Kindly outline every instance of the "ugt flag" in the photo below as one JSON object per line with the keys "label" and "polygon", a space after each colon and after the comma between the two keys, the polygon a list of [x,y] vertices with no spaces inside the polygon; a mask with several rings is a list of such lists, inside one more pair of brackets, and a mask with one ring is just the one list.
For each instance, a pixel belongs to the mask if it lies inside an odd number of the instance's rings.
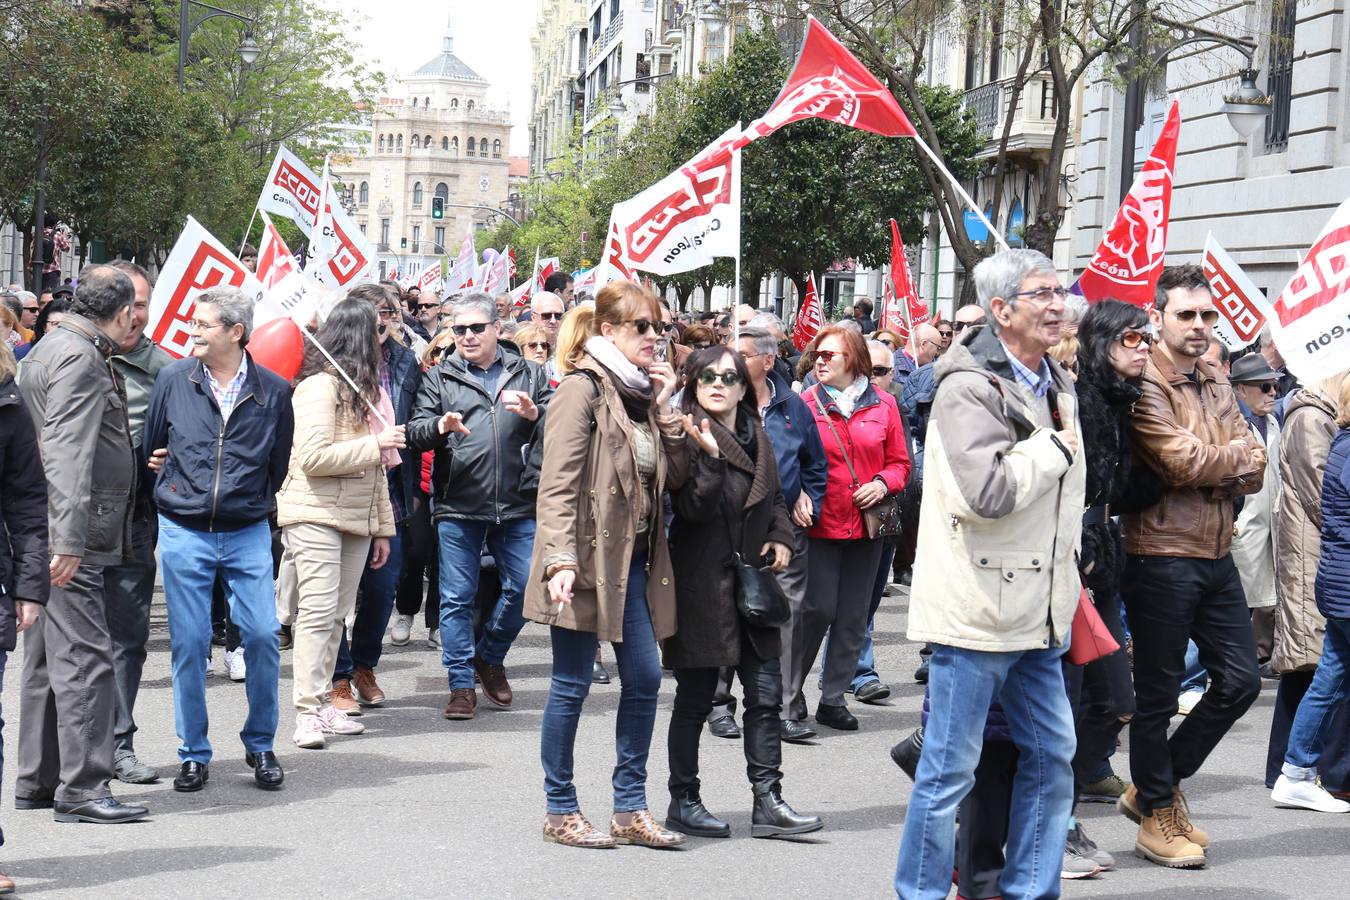
{"label": "ugt flag", "polygon": [[1174,100],[1161,133],[1148,159],[1137,176],[1106,234],[1075,286],[1078,292],[1091,303],[1110,298],[1129,302],[1147,309],[1152,309],[1156,285],[1164,264],[1176,154],[1180,126],[1179,103]]}
{"label": "ugt flag", "polygon": [[738,123],[672,174],[636,196],[613,207],[611,237],[617,228],[618,253],[627,269],[663,275],[689,271],[713,262],[716,257],[738,257],[740,240],[740,153],[727,151],[741,131]]}
{"label": "ugt flag", "polygon": [[824,318],[823,310],[815,285],[814,274],[810,272],[805,296],[798,314],[791,337],[794,347],[799,351],[804,351],[821,329]]}
{"label": "ugt flag", "polygon": [[1215,303],[1221,315],[1213,334],[1232,352],[1244,349],[1255,341],[1266,323],[1267,300],[1210,232],[1207,236],[1202,264]]}
{"label": "ugt flag", "polygon": [[1350,237],[1350,199],[1337,208],[1287,285],[1277,298],[1268,314],[1275,342],[1289,370],[1307,385],[1346,370],[1350,357]]}
{"label": "ugt flag", "polygon": [[257,204],[259,210],[285,216],[295,222],[306,236],[312,238],[313,229],[319,215],[319,202],[323,181],[298,157],[281,145],[265,182]]}

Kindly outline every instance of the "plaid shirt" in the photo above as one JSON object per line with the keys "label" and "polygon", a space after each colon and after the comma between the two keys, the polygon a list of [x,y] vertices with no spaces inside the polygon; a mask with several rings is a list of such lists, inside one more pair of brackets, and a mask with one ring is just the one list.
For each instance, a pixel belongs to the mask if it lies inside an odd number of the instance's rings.
{"label": "plaid shirt", "polygon": [[1005,344],[1004,349],[1018,382],[1032,393],[1036,398],[1044,398],[1049,389],[1053,384],[1053,379],[1048,360],[1043,356],[1037,371],[1033,371],[1022,363],[1010,352]]}
{"label": "plaid shirt", "polygon": [[243,390],[248,366],[247,356],[242,356],[239,369],[231,381],[223,389],[215,380],[209,367],[203,366],[211,390],[220,408],[223,422],[228,420]]}

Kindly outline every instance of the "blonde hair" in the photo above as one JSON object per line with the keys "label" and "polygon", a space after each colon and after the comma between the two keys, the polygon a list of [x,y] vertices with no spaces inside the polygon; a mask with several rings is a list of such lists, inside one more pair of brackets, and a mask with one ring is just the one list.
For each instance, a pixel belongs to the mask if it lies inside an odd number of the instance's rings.
{"label": "blonde hair", "polygon": [[569,312],[562,321],[555,355],[560,375],[575,369],[580,361],[587,338],[601,334],[600,325],[607,323],[615,327],[626,321],[647,317],[654,323],[661,322],[661,310],[657,298],[644,288],[630,281],[618,280],[606,283],[596,294],[594,306],[579,305]]}
{"label": "blonde hair", "polygon": [[17,374],[17,362],[11,349],[6,342],[0,342],[0,382],[7,380]]}
{"label": "blonde hair", "polygon": [[1350,370],[1331,377],[1322,382],[1319,386],[1326,395],[1335,402],[1336,410],[1336,424],[1341,428],[1350,427]]}
{"label": "blonde hair", "polygon": [[522,354],[528,353],[527,343],[533,340],[537,341],[541,339],[551,344],[552,340],[540,325],[531,321],[522,324],[517,330],[511,339],[520,350]]}
{"label": "blonde hair", "polygon": [[20,324],[19,320],[10,308],[7,303],[0,302],[0,322],[6,325],[13,330],[17,330]]}
{"label": "blonde hair", "polygon": [[[449,328],[445,328],[434,335],[422,352],[421,363],[424,370],[429,369],[440,362],[448,352],[454,351],[454,334]],[[438,355],[438,350],[442,352]]]}
{"label": "blonde hair", "polygon": [[1065,333],[1061,338],[1059,342],[1047,351],[1048,355],[1067,370],[1073,372],[1077,372],[1077,358],[1079,350],[1079,342],[1075,335]]}

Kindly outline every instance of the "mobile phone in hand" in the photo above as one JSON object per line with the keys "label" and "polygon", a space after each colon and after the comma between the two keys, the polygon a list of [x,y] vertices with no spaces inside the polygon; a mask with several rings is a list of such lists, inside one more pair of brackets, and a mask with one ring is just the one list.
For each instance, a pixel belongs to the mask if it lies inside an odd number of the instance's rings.
{"label": "mobile phone in hand", "polygon": [[654,361],[661,362],[667,362],[669,357],[669,340],[665,338],[659,338],[656,342],[654,349]]}

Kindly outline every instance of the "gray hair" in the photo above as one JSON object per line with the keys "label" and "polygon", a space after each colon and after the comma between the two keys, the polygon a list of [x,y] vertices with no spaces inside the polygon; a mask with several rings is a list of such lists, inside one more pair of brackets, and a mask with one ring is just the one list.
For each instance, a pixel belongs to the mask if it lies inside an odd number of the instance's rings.
{"label": "gray hair", "polygon": [[452,317],[457,316],[461,313],[476,310],[484,313],[488,318],[488,322],[496,322],[498,318],[495,300],[485,292],[479,291],[470,291],[459,298],[454,304]]}
{"label": "gray hair", "polygon": [[766,330],[780,340],[786,335],[786,328],[777,315],[767,312],[762,312],[757,314],[747,323],[749,328]]}
{"label": "gray hair", "polygon": [[111,322],[123,309],[133,306],[135,289],[131,279],[124,273],[106,264],[91,264],[83,269],[80,273],[74,299],[70,311],[96,322]]}
{"label": "gray hair", "polygon": [[1033,274],[1046,273],[1058,276],[1053,261],[1039,251],[1030,249],[1012,249],[998,252],[980,262],[973,271],[976,293],[980,306],[984,309],[989,326],[996,335],[1001,329],[993,314],[992,299],[998,297],[1008,302],[1015,302],[1010,298],[1019,291],[1024,280]]}
{"label": "gray hair", "polygon": [[740,329],[739,338],[743,340],[753,340],[757,353],[777,355],[778,347],[778,340],[769,330],[750,326]]}
{"label": "gray hair", "polygon": [[877,350],[881,351],[893,359],[895,352],[891,348],[881,341],[874,339],[870,339],[865,342],[869,352]]}
{"label": "gray hair", "polygon": [[154,288],[154,281],[147,270],[143,267],[131,261],[122,259],[116,259],[108,262],[108,266],[124,273],[133,278],[139,278],[145,281],[148,286]]}
{"label": "gray hair", "polygon": [[859,334],[862,334],[862,330],[861,326],[856,320],[846,317],[834,323],[837,326],[855,331]]}
{"label": "gray hair", "polygon": [[1065,313],[1062,324],[1069,326],[1081,324],[1089,309],[1089,303],[1085,297],[1071,293],[1064,299]]}
{"label": "gray hair", "polygon": [[222,324],[227,330],[236,325],[243,325],[243,335],[240,341],[241,349],[246,346],[253,330],[253,320],[254,304],[240,289],[228,286],[217,286],[202,292],[195,299],[196,305],[213,305],[219,312]]}
{"label": "gray hair", "polygon": [[520,327],[520,323],[514,320],[508,319],[499,322],[501,336],[509,339],[515,336]]}
{"label": "gray hair", "polygon": [[546,291],[542,291],[533,295],[530,302],[530,306],[532,310],[538,310],[540,301],[547,299],[555,300],[561,305],[565,307],[561,297],[552,292]]}

